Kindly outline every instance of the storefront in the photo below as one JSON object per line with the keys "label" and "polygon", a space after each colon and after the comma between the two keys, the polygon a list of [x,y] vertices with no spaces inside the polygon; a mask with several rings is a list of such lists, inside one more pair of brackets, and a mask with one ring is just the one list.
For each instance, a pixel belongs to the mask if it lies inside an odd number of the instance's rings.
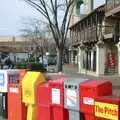
{"label": "storefront", "polygon": [[[73,49],[71,49],[72,60],[70,61],[74,64],[77,63],[78,65],[78,72],[81,74],[86,74],[98,76],[105,75],[120,75],[120,51],[119,32],[120,27],[118,24],[120,21],[116,21],[115,19],[109,18],[105,18],[105,5],[103,5],[97,8],[92,12],[78,22],[72,26],[70,28],[71,37],[73,42],[72,44],[76,44],[77,42],[77,45],[71,45]],[[77,61],[79,62],[72,62],[74,61],[78,60]],[[76,30],[76,34],[74,33]]]}

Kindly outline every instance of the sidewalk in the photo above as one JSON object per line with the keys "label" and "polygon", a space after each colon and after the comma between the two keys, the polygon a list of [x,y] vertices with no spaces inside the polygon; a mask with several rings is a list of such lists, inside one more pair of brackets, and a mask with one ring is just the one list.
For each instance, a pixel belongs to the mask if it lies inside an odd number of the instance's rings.
{"label": "sidewalk", "polygon": [[63,72],[62,76],[66,76],[74,79],[77,78],[87,78],[91,79],[104,80],[110,80],[112,82],[113,86],[113,94],[119,96],[120,96],[120,77],[116,76],[107,76],[97,77],[89,75],[85,75],[81,74],[78,73],[78,69],[77,66],[66,64],[67,65],[63,65]]}

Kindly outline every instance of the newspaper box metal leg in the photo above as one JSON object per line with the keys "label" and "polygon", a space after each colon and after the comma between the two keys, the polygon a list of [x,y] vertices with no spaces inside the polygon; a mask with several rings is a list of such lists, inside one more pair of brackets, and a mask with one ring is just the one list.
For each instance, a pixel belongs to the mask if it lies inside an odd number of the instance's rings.
{"label": "newspaper box metal leg", "polygon": [[7,93],[2,93],[2,102],[1,100],[2,104],[2,107],[1,105],[2,109],[2,117],[3,119],[7,119],[8,115],[8,111],[7,102]]}

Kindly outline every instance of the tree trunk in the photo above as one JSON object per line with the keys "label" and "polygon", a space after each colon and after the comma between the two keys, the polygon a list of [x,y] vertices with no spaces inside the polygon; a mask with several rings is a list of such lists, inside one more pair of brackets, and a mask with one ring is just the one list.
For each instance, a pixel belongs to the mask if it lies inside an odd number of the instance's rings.
{"label": "tree trunk", "polygon": [[58,47],[57,52],[57,72],[62,72],[63,68],[62,66],[63,58],[63,49],[61,48],[60,50]]}
{"label": "tree trunk", "polygon": [[66,63],[69,63],[69,53],[68,48],[65,48],[65,55]]}

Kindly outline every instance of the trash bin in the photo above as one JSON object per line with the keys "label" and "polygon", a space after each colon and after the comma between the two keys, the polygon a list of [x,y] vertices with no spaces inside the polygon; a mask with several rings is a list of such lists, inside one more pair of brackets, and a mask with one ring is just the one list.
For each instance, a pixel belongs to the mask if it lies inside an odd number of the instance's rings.
{"label": "trash bin", "polygon": [[35,115],[36,114],[35,111],[35,106],[36,108],[35,103],[35,92],[36,86],[37,84],[41,84],[45,82],[45,78],[44,75],[39,72],[27,72],[24,77],[22,81],[22,102],[25,103],[26,107],[27,105],[27,120],[36,120]]}
{"label": "trash bin", "polygon": [[22,103],[22,93],[21,82],[26,72],[26,70],[22,69],[23,70],[18,70],[20,71],[16,73],[18,74],[9,75],[8,82],[8,120],[17,120],[15,119],[20,120],[26,120],[26,113],[27,115],[26,111],[27,111],[25,104]]}
{"label": "trash bin", "polygon": [[8,103],[7,105],[8,101],[8,82],[9,76],[18,74],[18,70],[14,69],[10,70],[11,69],[7,70],[0,70],[0,92],[1,102],[0,100],[1,104],[0,102],[1,106],[1,115],[3,119],[7,119],[8,117]]}
{"label": "trash bin", "polygon": [[69,114],[69,120],[79,120],[84,118],[82,117],[84,117],[82,113],[80,115],[79,103],[80,105],[80,99],[79,95],[80,93],[79,84],[86,81],[87,80],[89,79],[80,79],[82,78],[78,79],[74,79],[74,77],[72,80],[68,80],[64,81],[64,105],[67,110],[68,108]]}
{"label": "trash bin", "polygon": [[120,120],[120,97],[114,96],[106,96],[104,97],[100,97],[96,100],[95,101],[95,114],[96,120]]}
{"label": "trash bin", "polygon": [[110,81],[104,80],[90,80],[88,81],[87,81],[83,83],[80,84],[80,92],[81,90],[80,95],[80,111],[84,113],[85,115],[85,120],[95,120],[94,110],[95,100],[96,99],[100,96],[103,96],[112,95],[112,83]]}
{"label": "trash bin", "polygon": [[50,90],[48,82],[45,82],[47,83],[37,85],[36,90],[36,120],[52,120],[52,114],[51,113],[52,111],[50,103]]}
{"label": "trash bin", "polygon": [[69,120],[69,117],[68,110],[64,108],[64,86],[63,81],[64,83],[65,78],[61,77],[63,78],[58,78],[55,80],[53,80],[49,81],[50,93],[51,91],[50,96],[50,103],[52,107],[52,120]]}

